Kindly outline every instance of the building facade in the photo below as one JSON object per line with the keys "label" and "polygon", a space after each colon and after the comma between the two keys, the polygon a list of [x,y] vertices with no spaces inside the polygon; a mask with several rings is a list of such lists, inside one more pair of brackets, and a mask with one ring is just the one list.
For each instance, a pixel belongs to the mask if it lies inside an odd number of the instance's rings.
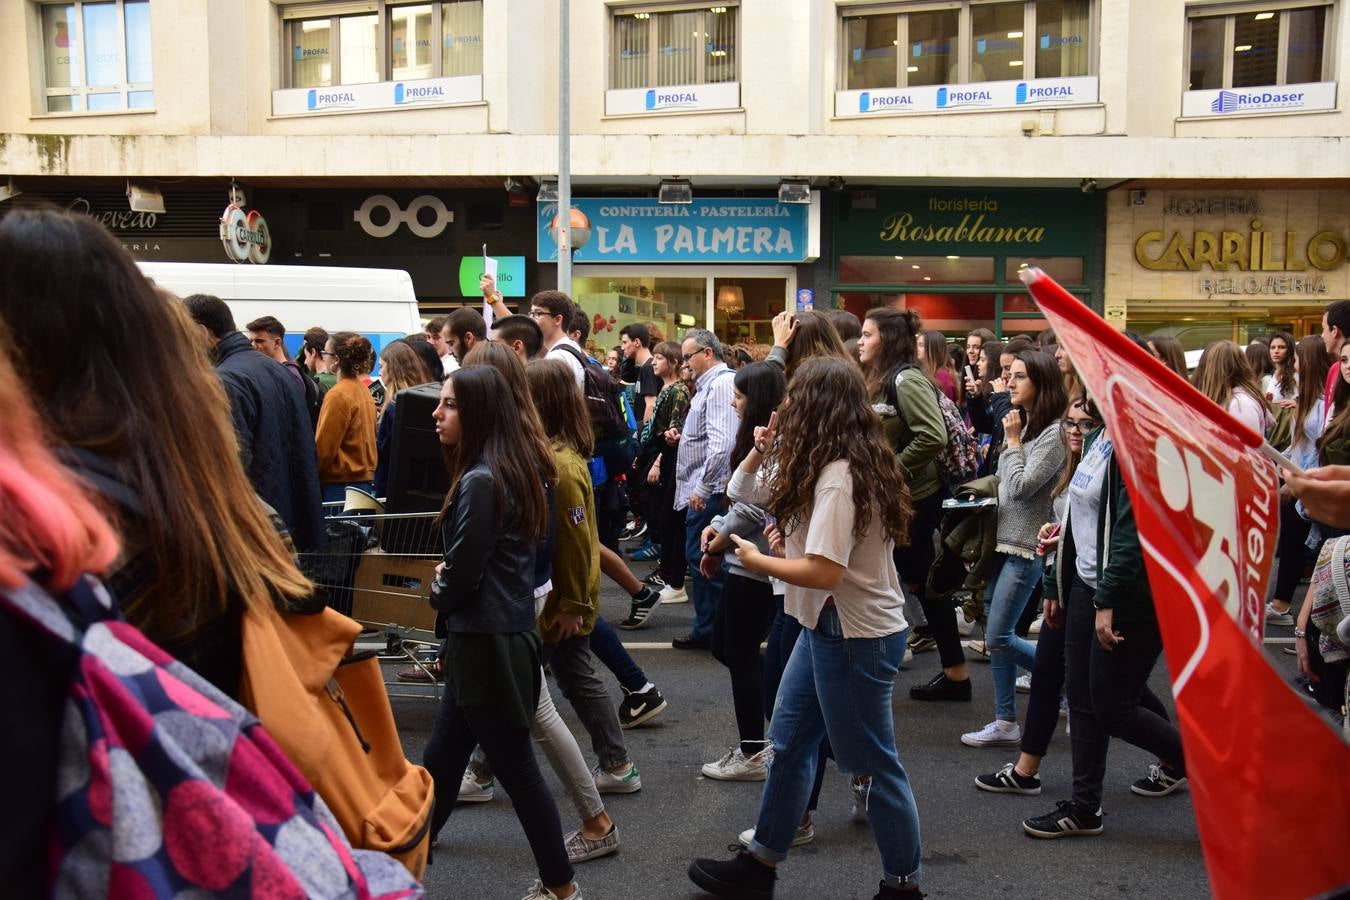
{"label": "building facade", "polygon": [[[916,0],[890,3],[837,0],[642,3],[571,0],[570,79],[573,193],[594,224],[590,243],[576,252],[574,292],[603,336],[632,319],[713,327],[726,338],[764,340],[772,313],[799,303],[863,310],[876,303],[915,307],[930,325],[952,333],[985,326],[1008,333],[1041,327],[1015,275],[1023,265],[1040,265],[1120,326],[1177,332],[1190,347],[1221,335],[1241,339],[1273,324],[1305,334],[1326,302],[1350,296],[1343,256],[1350,233],[1350,123],[1341,89],[1350,40],[1344,0]],[[484,247],[501,262],[509,298],[556,283],[550,204],[534,197],[541,180],[557,174],[557,4],[548,0],[77,0],[11,0],[0,9],[0,208],[41,199],[100,217],[139,258],[226,261],[217,226],[234,186],[269,225],[272,264],[385,265],[409,270],[428,314],[471,298]],[[690,180],[693,204],[657,203],[657,182],[669,177]],[[811,203],[778,203],[781,178],[809,179]],[[128,186],[159,191],[164,213],[131,211]]]}

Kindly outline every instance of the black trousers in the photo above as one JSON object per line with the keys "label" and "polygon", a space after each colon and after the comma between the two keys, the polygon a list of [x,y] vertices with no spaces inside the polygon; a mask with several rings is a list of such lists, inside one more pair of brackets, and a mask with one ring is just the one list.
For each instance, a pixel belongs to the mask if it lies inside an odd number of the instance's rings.
{"label": "black trousers", "polygon": [[771,584],[728,572],[725,577],[722,598],[715,616],[711,641],[711,649],[714,657],[728,668],[730,674],[733,704],[742,751],[748,756],[763,750],[765,715],[765,695],[764,668],[760,650],[776,612]]}
{"label": "black trousers", "polygon": [[572,883],[574,872],[565,848],[559,812],[535,760],[529,727],[517,728],[505,725],[492,707],[476,706],[460,707],[455,700],[453,691],[447,687],[424,754],[423,763],[435,781],[435,801],[430,831],[433,841],[449,818],[456,802],[460,782],[475,745],[481,745],[492,766],[494,775],[508,794],[534,856],[540,879],[546,887],[554,887]]}
{"label": "black trousers", "polygon": [[662,510],[660,530],[660,558],[659,571],[666,584],[675,589],[683,587],[685,582],[687,561],[685,549],[687,536],[685,523],[686,511],[673,509],[673,500]]}
{"label": "black trousers", "polygon": [[1093,812],[1100,808],[1109,738],[1115,736],[1151,753],[1168,766],[1184,772],[1184,755],[1179,731],[1168,719],[1142,707],[1140,701],[1148,678],[1163,649],[1157,622],[1116,621],[1113,628],[1125,638],[1109,652],[1100,646],[1095,633],[1095,609],[1092,603],[1093,590],[1074,574],[1067,600],[1065,645],[1067,690],[1070,714],[1073,773],[1073,801],[1082,809]]}
{"label": "black trousers", "polygon": [[1295,498],[1287,498],[1280,503],[1276,569],[1272,598],[1285,602],[1291,602],[1296,588],[1305,568],[1308,552],[1305,544],[1312,524],[1297,514]]}
{"label": "black trousers", "polygon": [[[1065,625],[1061,617],[1060,628],[1052,627],[1047,623],[1042,626],[1036,646],[1030,691],[1026,710],[1021,747],[1022,752],[1039,757],[1047,755],[1050,743],[1058,724],[1060,699],[1065,683]],[[1138,705],[1165,719],[1169,718],[1166,707],[1145,683]]]}
{"label": "black trousers", "polygon": [[915,504],[909,546],[895,548],[895,561],[900,579],[908,588],[916,593],[926,618],[929,634],[936,641],[942,667],[947,668],[963,664],[965,660],[950,595],[930,596],[926,588],[928,574],[936,558],[934,535],[941,521],[941,504],[946,491],[940,490]]}

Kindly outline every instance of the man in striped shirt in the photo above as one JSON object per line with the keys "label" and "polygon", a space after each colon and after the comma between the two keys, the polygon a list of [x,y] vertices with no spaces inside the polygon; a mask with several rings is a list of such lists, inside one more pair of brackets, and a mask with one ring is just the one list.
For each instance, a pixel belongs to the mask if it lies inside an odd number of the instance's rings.
{"label": "man in striped shirt", "polygon": [[724,349],[714,333],[703,329],[690,329],[685,334],[682,347],[683,360],[690,365],[696,379],[696,387],[682,432],[672,428],[666,435],[667,442],[678,445],[676,472],[675,510],[686,509],[686,559],[691,575],[689,586],[695,608],[695,621],[690,635],[673,640],[674,647],[681,649],[705,649],[709,647],[713,624],[722,589],[720,569],[715,579],[706,579],[698,572],[701,558],[700,535],[713,518],[725,511],[730,457],[740,420],[732,406],[734,374],[724,361]]}

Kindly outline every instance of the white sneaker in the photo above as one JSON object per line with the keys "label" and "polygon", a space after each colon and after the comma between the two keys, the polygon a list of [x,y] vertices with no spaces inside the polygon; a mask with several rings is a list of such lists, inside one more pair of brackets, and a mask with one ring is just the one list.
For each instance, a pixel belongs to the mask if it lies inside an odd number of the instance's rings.
{"label": "white sneaker", "polygon": [[[543,886],[541,881],[536,880],[530,890],[521,900],[559,900],[558,895],[549,889]],[[578,885],[574,881],[572,885],[574,891],[568,900],[584,900],[582,893]]]}
{"label": "white sneaker", "polygon": [[1037,635],[1041,632],[1044,616],[1039,614],[1037,617],[1029,627],[1028,632],[1031,635]]}
{"label": "white sneaker", "polygon": [[706,764],[702,767],[703,775],[711,779],[725,781],[764,781],[767,776],[768,767],[774,756],[770,746],[747,758],[738,745],[717,761]]}
{"label": "white sneaker", "polygon": [[1265,620],[1267,624],[1281,626],[1290,626],[1294,625],[1294,620],[1289,611],[1281,613],[1274,607],[1273,603],[1267,602],[1265,610]]}
{"label": "white sneaker", "polygon": [[1019,745],[1022,737],[1019,723],[1013,722],[1004,722],[1000,720],[994,720],[979,731],[962,734],[961,741],[964,745],[974,747],[990,747],[1013,746]]}
{"label": "white sneaker", "polygon": [[990,652],[985,641],[981,640],[973,640],[968,643],[969,650],[976,655],[976,657],[984,661],[988,662],[990,658]]}
{"label": "white sneaker", "polygon": [[592,772],[599,793],[635,793],[641,790],[642,785],[639,773],[635,764],[630,763],[630,767],[627,773],[619,775],[613,774],[598,766]]}
{"label": "white sneaker", "polygon": [[968,637],[973,633],[977,620],[967,618],[963,607],[958,606],[955,611],[957,629],[960,635],[964,637]]}
{"label": "white sneaker", "polygon": [[661,588],[659,604],[671,605],[680,604],[688,602],[688,596],[684,587],[676,588],[667,585]]}
{"label": "white sneaker", "polygon": [[907,645],[900,666],[904,667],[913,661],[914,655],[912,650]]}
{"label": "white sneaker", "polygon": [[[790,847],[799,847],[811,843],[814,839],[814,832],[813,821],[803,826],[798,827],[790,843]],[[756,829],[752,827],[741,832],[737,839],[742,846],[748,848],[755,835]]]}
{"label": "white sneaker", "polygon": [[478,803],[489,802],[494,798],[495,790],[495,780],[491,779],[485,784],[480,784],[470,769],[463,774],[458,793],[458,802],[465,803]]}
{"label": "white sneaker", "polygon": [[1031,688],[1031,678],[1030,674],[1025,674],[1016,678],[1015,683],[1015,688],[1016,692],[1026,694],[1030,692]]}

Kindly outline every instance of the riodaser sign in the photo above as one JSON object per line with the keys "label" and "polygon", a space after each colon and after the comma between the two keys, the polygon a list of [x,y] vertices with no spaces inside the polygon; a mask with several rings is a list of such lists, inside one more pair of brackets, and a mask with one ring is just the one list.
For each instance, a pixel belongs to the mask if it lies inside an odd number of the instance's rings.
{"label": "riodaser sign", "polygon": [[978,109],[996,110],[1098,103],[1098,79],[1094,76],[1036,79],[1021,81],[999,81],[952,85],[938,85],[904,88],[882,88],[836,92],[836,117],[862,117],[913,112],[939,112]]}
{"label": "riodaser sign", "polygon": [[[1128,492],[1165,651],[1184,746],[1186,769],[1212,892],[1218,898],[1331,896],[1350,885],[1350,857],[1345,844],[1350,828],[1350,749],[1283,681],[1262,650],[1263,609],[1278,530],[1279,482],[1275,466],[1259,449],[1263,440],[1066,292],[1038,268],[1021,276],[1102,414]],[[1270,835],[1297,828],[1300,839],[1270,853]]]}
{"label": "riodaser sign", "polygon": [[1336,109],[1336,82],[1321,82],[1289,85],[1190,91],[1183,93],[1182,116],[1223,116],[1323,110]]}

